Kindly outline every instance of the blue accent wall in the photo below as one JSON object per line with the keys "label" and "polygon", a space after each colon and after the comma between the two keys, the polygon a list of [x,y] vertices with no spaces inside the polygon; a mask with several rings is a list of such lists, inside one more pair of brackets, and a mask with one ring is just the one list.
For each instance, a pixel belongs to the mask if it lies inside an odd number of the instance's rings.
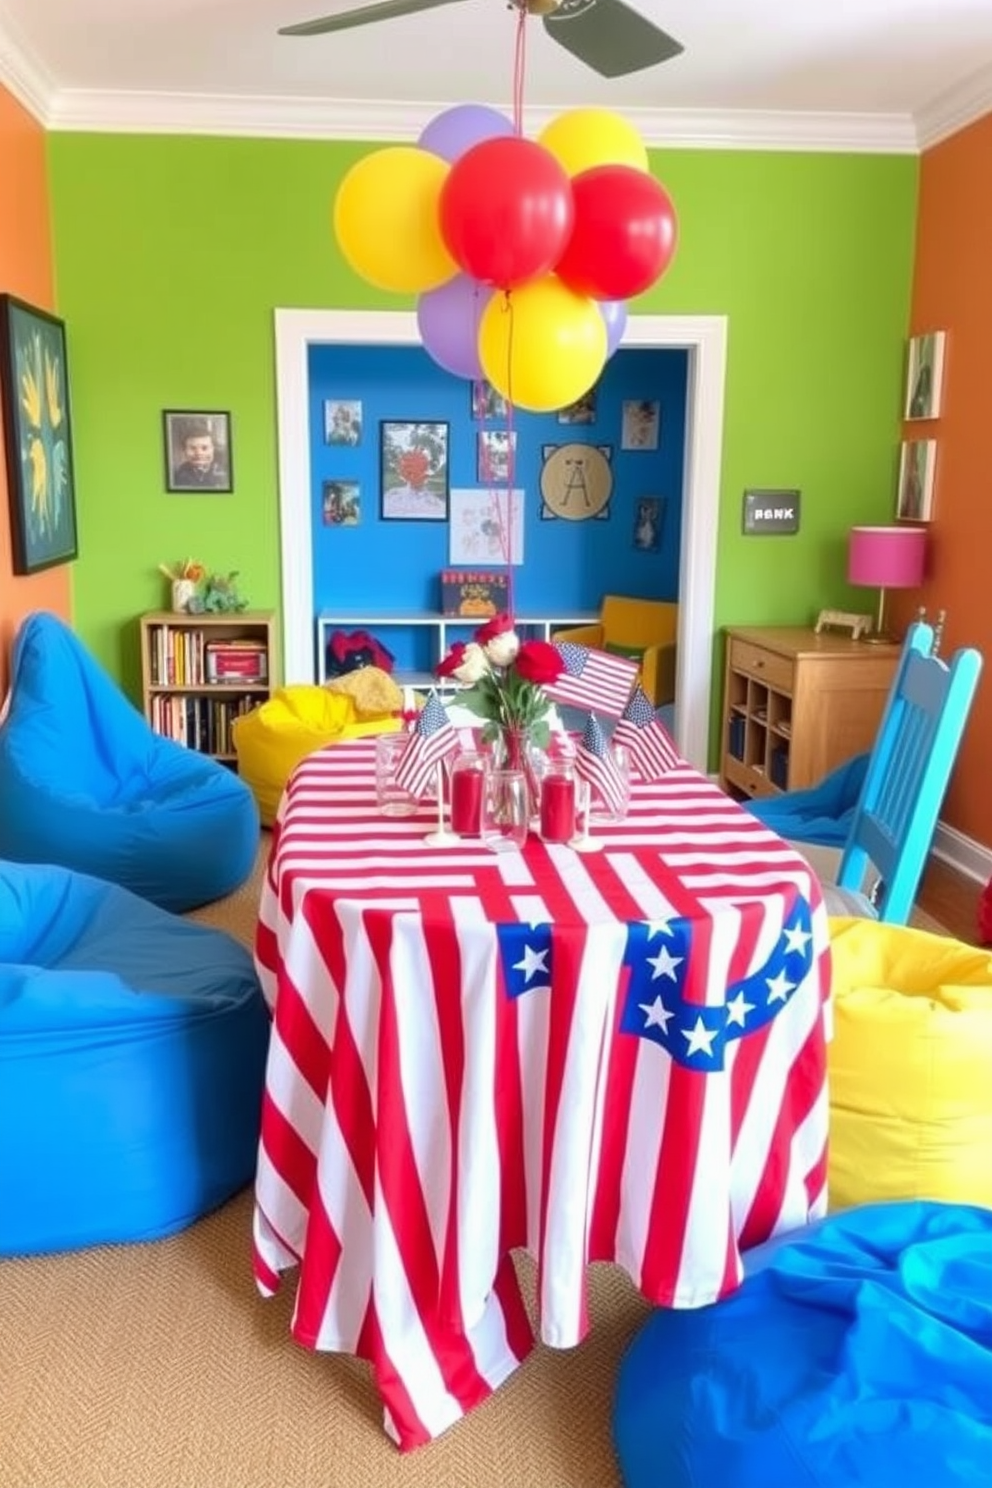
{"label": "blue accent wall", "polygon": [[[516,610],[596,610],[605,592],[675,601],[678,597],[687,383],[687,353],[679,350],[622,349],[608,362],[597,388],[595,421],[587,425],[561,425],[556,416],[514,411],[517,438],[514,485],[524,490],[524,562],[513,570]],[[380,425],[382,421],[443,421],[449,424],[450,486],[484,488],[477,475],[477,433],[483,429],[505,429],[505,419],[481,423],[472,419],[470,383],[443,372],[421,348],[316,345],[309,352],[314,603],[317,610],[440,609],[439,573],[449,565],[449,525],[438,521],[383,521],[380,514]],[[579,522],[541,517],[540,477],[543,447],[570,442],[611,446],[614,482],[608,517]],[[657,450],[621,450],[622,403],[641,399],[661,404],[660,437]],[[355,448],[325,442],[324,403],[328,400],[358,401],[362,406],[362,440]],[[356,526],[328,525],[323,520],[323,486],[329,481],[356,482],[360,489],[360,518]],[[658,550],[639,550],[633,538],[639,500],[650,497],[663,499]]]}

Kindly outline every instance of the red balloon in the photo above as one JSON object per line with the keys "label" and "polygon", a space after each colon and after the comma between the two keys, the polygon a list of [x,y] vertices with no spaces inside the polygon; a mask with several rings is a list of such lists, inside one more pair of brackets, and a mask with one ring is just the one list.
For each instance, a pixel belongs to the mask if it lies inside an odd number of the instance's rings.
{"label": "red balloon", "polygon": [[574,212],[571,181],[558,160],[544,147],[518,136],[489,139],[471,148],[452,165],[441,192],[439,208],[441,234],[450,254],[467,274],[479,282],[506,290],[546,274],[559,260],[572,231]]}
{"label": "red balloon", "polygon": [[677,226],[674,208],[666,190],[650,175],[624,165],[601,165],[579,174],[571,180],[576,211],[573,232],[555,272],[574,292],[599,300],[624,300],[644,291],[661,277],[671,260],[676,246]]}

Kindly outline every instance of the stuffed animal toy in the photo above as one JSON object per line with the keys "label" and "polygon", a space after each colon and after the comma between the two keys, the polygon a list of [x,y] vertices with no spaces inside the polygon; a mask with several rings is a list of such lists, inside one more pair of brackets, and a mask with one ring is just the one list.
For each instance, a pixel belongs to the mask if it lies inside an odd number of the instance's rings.
{"label": "stuffed animal toy", "polygon": [[391,673],[394,665],[394,656],[368,632],[361,630],[352,632],[334,631],[327,644],[325,674],[330,678],[341,676],[368,666],[374,666],[387,673]]}

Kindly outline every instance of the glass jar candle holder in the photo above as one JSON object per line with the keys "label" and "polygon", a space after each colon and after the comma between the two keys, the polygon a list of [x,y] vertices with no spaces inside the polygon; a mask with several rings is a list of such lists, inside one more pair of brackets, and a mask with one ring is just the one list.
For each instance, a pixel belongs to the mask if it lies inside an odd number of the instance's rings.
{"label": "glass jar candle holder", "polygon": [[590,780],[590,819],[593,824],[614,824],[624,821],[629,810],[631,791],[631,763],[627,747],[610,742],[607,746],[608,754],[615,768],[611,773],[616,790],[605,793],[597,780]]}
{"label": "glass jar candle holder", "polygon": [[456,756],[451,766],[450,779],[450,826],[452,831],[460,836],[479,837],[482,829],[482,808],[485,779],[490,765],[489,757],[479,752],[465,751]]}
{"label": "glass jar candle holder", "polygon": [[522,771],[495,769],[487,772],[484,778],[482,812],[482,840],[486,847],[497,852],[522,849],[526,841],[530,816],[528,784]]}
{"label": "glass jar candle holder", "polygon": [[418,808],[417,798],[397,783],[395,777],[397,765],[407,745],[408,737],[404,732],[379,735],[376,740],[375,777],[377,803],[381,814],[390,817],[407,817],[415,814]]}
{"label": "glass jar candle holder", "polygon": [[546,843],[569,843],[577,832],[576,807],[576,778],[574,768],[566,761],[559,760],[549,762],[541,782],[540,792],[540,835]]}

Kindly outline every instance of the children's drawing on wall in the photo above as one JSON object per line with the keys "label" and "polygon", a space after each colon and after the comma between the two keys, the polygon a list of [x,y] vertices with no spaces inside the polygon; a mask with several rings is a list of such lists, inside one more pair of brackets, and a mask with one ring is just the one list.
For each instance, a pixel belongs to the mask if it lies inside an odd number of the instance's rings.
{"label": "children's drawing on wall", "polygon": [[563,425],[589,425],[595,422],[597,407],[597,390],[595,386],[573,403],[558,411],[557,422]]}
{"label": "children's drawing on wall", "polygon": [[638,500],[636,505],[633,535],[633,545],[636,550],[646,552],[658,552],[661,547],[661,534],[664,510],[663,498],[653,497],[646,497]]}
{"label": "children's drawing on wall", "polygon": [[476,380],[471,383],[472,418],[477,421],[491,421],[507,418],[507,402],[487,380]]}
{"label": "children's drawing on wall", "polygon": [[522,564],[524,556],[524,490],[515,488],[512,492],[490,490],[454,488],[450,496],[450,535],[449,560],[450,564],[495,565],[506,564],[511,558],[514,565]]}
{"label": "children's drawing on wall", "polygon": [[635,450],[648,451],[657,450],[660,438],[661,410],[660,402],[654,401],[632,401],[623,401],[622,410],[622,424],[621,449],[627,451]]}
{"label": "children's drawing on wall", "polygon": [[360,521],[360,487],[358,482],[334,480],[324,482],[322,488],[322,505],[323,523],[327,526],[358,526]]}
{"label": "children's drawing on wall", "polygon": [[448,451],[449,427],[446,422],[387,422],[381,424],[381,516],[383,520],[447,521],[448,513]]}
{"label": "children's drawing on wall", "polygon": [[506,483],[511,477],[510,461],[511,451],[515,457],[517,436],[516,432],[492,430],[487,430],[477,433],[477,479],[484,483]]}
{"label": "children's drawing on wall", "polygon": [[362,441],[362,402],[355,400],[324,400],[324,435],[326,444],[338,446],[357,447]]}
{"label": "children's drawing on wall", "polygon": [[936,447],[935,439],[903,442],[901,452],[896,518],[904,520],[929,522],[932,518]]}

